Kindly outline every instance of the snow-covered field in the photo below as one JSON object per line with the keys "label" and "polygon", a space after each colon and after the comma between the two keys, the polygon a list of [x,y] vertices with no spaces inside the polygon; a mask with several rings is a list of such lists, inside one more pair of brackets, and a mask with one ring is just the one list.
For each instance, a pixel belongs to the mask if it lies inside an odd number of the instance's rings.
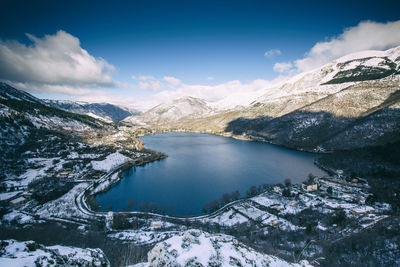
{"label": "snow-covered field", "polygon": [[115,152],[115,153],[108,155],[105,160],[99,161],[92,161],[92,166],[94,170],[109,171],[117,166],[122,164],[126,162],[126,161],[130,159],[123,155],[118,152]]}

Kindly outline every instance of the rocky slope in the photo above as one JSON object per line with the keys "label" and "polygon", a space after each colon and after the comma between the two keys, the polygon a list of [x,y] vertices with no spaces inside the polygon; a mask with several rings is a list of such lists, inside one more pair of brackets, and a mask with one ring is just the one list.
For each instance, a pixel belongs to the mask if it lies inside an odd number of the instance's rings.
{"label": "rocky slope", "polygon": [[284,266],[311,266],[306,260],[296,264],[292,264],[276,257],[259,253],[248,247],[240,243],[232,237],[226,235],[218,234],[213,235],[199,230],[189,230],[187,231],[178,233],[174,236],[164,241],[157,244],[148,254],[148,262],[135,265],[136,267],[145,266],[261,266],[267,266],[271,267]]}
{"label": "rocky slope", "polygon": [[[341,149],[349,149],[367,146],[380,145],[400,140],[400,134],[398,130],[400,125],[400,46],[386,51],[364,51],[348,55],[333,61],[317,69],[297,75],[280,85],[267,89],[265,94],[258,98],[249,105],[222,111],[206,112],[188,112],[183,116],[171,116],[169,112],[153,112],[145,113],[135,121],[140,121],[142,126],[157,130],[182,130],[241,135],[257,140],[261,140],[297,149],[312,151],[327,151]],[[178,108],[178,103],[171,102],[169,106],[169,111]],[[209,111],[207,105],[203,104],[201,109]]]}
{"label": "rocky slope", "polygon": [[44,100],[45,103],[50,106],[67,111],[80,114],[92,116],[93,117],[108,122],[118,122],[130,116],[135,115],[139,115],[141,112],[134,110],[130,110],[126,108],[111,104],[107,103],[92,103],[71,101],[61,100]]}

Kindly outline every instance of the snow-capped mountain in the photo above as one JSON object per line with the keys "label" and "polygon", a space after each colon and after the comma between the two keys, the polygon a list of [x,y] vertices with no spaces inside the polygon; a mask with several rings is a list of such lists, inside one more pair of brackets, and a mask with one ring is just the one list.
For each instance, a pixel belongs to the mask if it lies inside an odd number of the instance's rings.
{"label": "snow-capped mountain", "polygon": [[140,112],[123,107],[107,103],[90,103],[77,101],[57,100],[44,100],[44,102],[53,107],[65,110],[70,112],[92,116],[93,117],[108,122],[117,122],[122,120],[129,116],[134,115],[139,115]]}
{"label": "snow-capped mountain", "polygon": [[136,124],[144,123],[147,124],[157,125],[184,120],[191,119],[208,116],[214,111],[207,103],[207,102],[201,99],[192,97],[183,97],[181,98],[158,105],[139,116],[130,117],[124,120]]}
{"label": "snow-capped mountain", "polygon": [[345,56],[315,70],[297,75],[280,87],[274,88],[251,104],[245,111],[251,115],[241,119],[233,120],[228,125],[227,130],[239,134],[251,135],[258,138],[282,145],[310,150],[322,148],[330,150],[340,148],[344,149],[372,145],[378,145],[398,140],[400,137],[397,130],[400,125],[399,98],[400,80],[400,46],[386,51],[365,51]]}
{"label": "snow-capped mountain", "polygon": [[[313,151],[318,150],[327,150],[344,149],[383,144],[400,140],[398,129],[400,128],[400,46],[384,51],[364,51],[347,55],[314,70],[298,74],[286,81],[266,89],[264,94],[256,98],[248,105],[235,106],[237,97],[229,96],[219,102],[223,105],[213,105],[199,99],[194,103],[187,101],[177,100],[160,105],[145,113],[135,121],[151,127],[162,124],[167,125],[165,128],[219,133],[241,135],[245,135],[253,139],[262,140],[293,148]],[[244,103],[248,102],[251,97],[245,99]],[[227,107],[221,111],[221,106]]]}

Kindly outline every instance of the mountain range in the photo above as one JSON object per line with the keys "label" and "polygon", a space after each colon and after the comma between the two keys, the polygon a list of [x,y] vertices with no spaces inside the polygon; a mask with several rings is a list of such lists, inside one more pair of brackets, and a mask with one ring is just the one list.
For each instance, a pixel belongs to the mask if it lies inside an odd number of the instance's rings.
{"label": "mountain range", "polygon": [[141,127],[145,127],[162,131],[181,130],[240,136],[256,140],[265,141],[291,148],[310,151],[330,151],[340,149],[350,149],[368,146],[380,145],[400,140],[400,75],[400,46],[384,51],[364,51],[348,55],[335,60],[319,68],[299,74],[280,84],[264,89],[264,94],[256,98],[249,104],[240,105],[227,109],[216,108],[213,104],[201,99],[186,97],[159,105],[139,116],[129,116],[123,121]]}
{"label": "mountain range", "polygon": [[[400,140],[400,60],[400,46],[384,51],[364,51],[344,56],[316,69],[296,75],[287,80],[256,93],[253,101],[246,100],[238,105],[236,96],[232,95],[216,103],[211,103],[201,99],[188,96],[160,104],[143,113],[107,103],[93,103],[51,100],[41,100],[23,91],[14,88],[4,83],[0,84],[0,97],[3,110],[11,105],[15,106],[18,101],[29,102],[31,107],[25,115],[34,125],[38,120],[40,125],[59,124],[61,128],[73,121],[75,126],[80,125],[75,123],[78,118],[78,123],[120,122],[135,128],[143,128],[155,131],[189,131],[211,133],[263,141],[299,150],[322,152],[382,145]],[[39,105],[41,110],[56,112],[60,116],[65,116],[63,120],[44,119],[43,114],[34,116],[35,105]],[[67,114],[79,114],[83,116],[72,116],[72,121],[66,120]],[[236,101],[230,103],[231,98]],[[85,128],[86,124],[80,127]]]}

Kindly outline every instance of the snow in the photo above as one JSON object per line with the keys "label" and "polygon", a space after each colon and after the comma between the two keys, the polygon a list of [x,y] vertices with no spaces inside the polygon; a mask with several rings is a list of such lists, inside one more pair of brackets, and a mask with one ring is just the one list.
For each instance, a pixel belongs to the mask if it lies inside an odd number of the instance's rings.
{"label": "snow", "polygon": [[134,122],[145,123],[161,124],[170,121],[175,121],[179,120],[183,118],[189,118],[191,119],[199,117],[203,117],[213,114],[213,109],[203,99],[187,96],[173,100],[168,101],[154,107],[143,114],[136,119],[134,116],[129,117],[124,120],[126,120]]}
{"label": "snow", "polygon": [[93,118],[101,120],[108,123],[113,123],[111,122],[113,121],[108,118],[102,117],[91,112],[87,112],[89,113],[86,113],[86,115],[93,117]]}
{"label": "snow", "polygon": [[363,51],[357,52],[346,55],[335,60],[338,63],[343,63],[349,61],[365,58],[374,57],[383,57],[387,56],[389,50],[387,51],[369,50],[365,50]]}
{"label": "snow", "polygon": [[46,158],[32,158],[28,160],[28,163],[31,163],[35,165],[39,165],[41,166],[35,169],[27,169],[23,174],[19,176],[18,181],[7,181],[8,184],[16,186],[26,186],[33,181],[45,175],[46,175],[46,170],[52,166],[53,165],[52,163],[53,159],[51,157],[50,159]]}
{"label": "snow", "polygon": [[248,221],[248,219],[242,215],[233,211],[232,209],[229,210],[216,217],[212,219],[208,220],[208,222],[217,223],[223,226],[227,226],[229,227],[234,226],[234,225],[243,223]]}
{"label": "snow", "polygon": [[87,125],[85,124],[69,118],[61,118],[56,116],[52,116],[36,115],[26,114],[26,116],[37,128],[41,127],[50,128],[60,128],[60,127],[66,130],[82,131],[86,131],[92,129]]}
{"label": "snow", "polygon": [[20,191],[13,191],[15,192],[0,193],[0,201],[8,200],[9,199],[15,196],[20,193],[22,192]]}
{"label": "snow", "polygon": [[170,231],[156,232],[145,230],[124,230],[126,231],[122,231],[114,233],[109,234],[108,237],[112,238],[112,239],[127,240],[131,241],[138,245],[142,245],[153,244],[157,242],[159,242],[169,237],[178,233],[180,232],[178,231]]}
{"label": "snow", "polygon": [[118,180],[119,180],[119,173],[114,173],[113,175],[109,177],[110,178],[106,180],[101,183],[93,190],[92,194],[96,194],[103,191],[109,187],[112,184]]}
{"label": "snow", "polygon": [[48,202],[43,205],[38,207],[34,212],[39,215],[43,218],[55,218],[53,217],[60,218],[68,219],[81,218],[88,218],[88,216],[79,209],[74,203],[77,196],[84,190],[88,187],[89,183],[80,183],[75,186],[67,193],[61,197],[55,200]]}
{"label": "snow", "polygon": [[92,161],[91,163],[94,170],[106,171],[107,172],[111,170],[115,167],[124,163],[129,160],[129,158],[117,152],[114,153],[109,155],[104,160],[100,161]]}
{"label": "snow", "polygon": [[236,108],[238,106],[247,106],[251,103],[253,102],[259,97],[266,93],[266,90],[271,87],[273,86],[269,86],[268,88],[264,88],[253,92],[239,92],[231,94],[230,94],[226,97],[218,101],[214,102],[208,102],[208,105],[213,108],[217,110],[223,110]]}
{"label": "snow", "polygon": [[[259,253],[248,247],[240,243],[231,236],[220,234],[211,234],[198,230],[190,230],[178,233],[166,240],[155,245],[153,249],[148,254],[148,266],[233,266],[267,266],[271,267],[286,266],[312,266],[306,261],[302,261],[297,264],[292,264],[274,256]],[[145,262],[133,266],[147,266]]]}
{"label": "snow", "polygon": [[60,246],[45,247],[32,241],[21,242],[14,240],[2,240],[0,248],[0,266],[14,267],[55,266],[67,266],[109,266],[109,263],[102,251],[99,249],[83,249],[74,247]]}
{"label": "snow", "polygon": [[42,250],[32,251],[34,252],[28,250],[25,242],[18,242],[14,240],[8,240],[5,242],[9,242],[9,245],[5,247],[4,251],[2,251],[0,259],[0,266],[7,266],[11,267],[36,266],[35,262],[37,258],[42,257],[50,258],[51,254]]}
{"label": "snow", "polygon": [[[94,249],[85,249],[56,245],[55,246],[51,246],[47,248],[54,250],[57,250],[60,255],[68,256],[68,258],[73,259],[83,259],[89,262],[93,259],[90,252]],[[97,251],[101,251],[102,250],[96,249]]]}
{"label": "snow", "polygon": [[3,217],[3,221],[8,222],[16,222],[19,224],[27,224],[34,223],[35,221],[33,217],[29,215],[22,213],[18,211],[13,211],[9,213],[4,215]]}

